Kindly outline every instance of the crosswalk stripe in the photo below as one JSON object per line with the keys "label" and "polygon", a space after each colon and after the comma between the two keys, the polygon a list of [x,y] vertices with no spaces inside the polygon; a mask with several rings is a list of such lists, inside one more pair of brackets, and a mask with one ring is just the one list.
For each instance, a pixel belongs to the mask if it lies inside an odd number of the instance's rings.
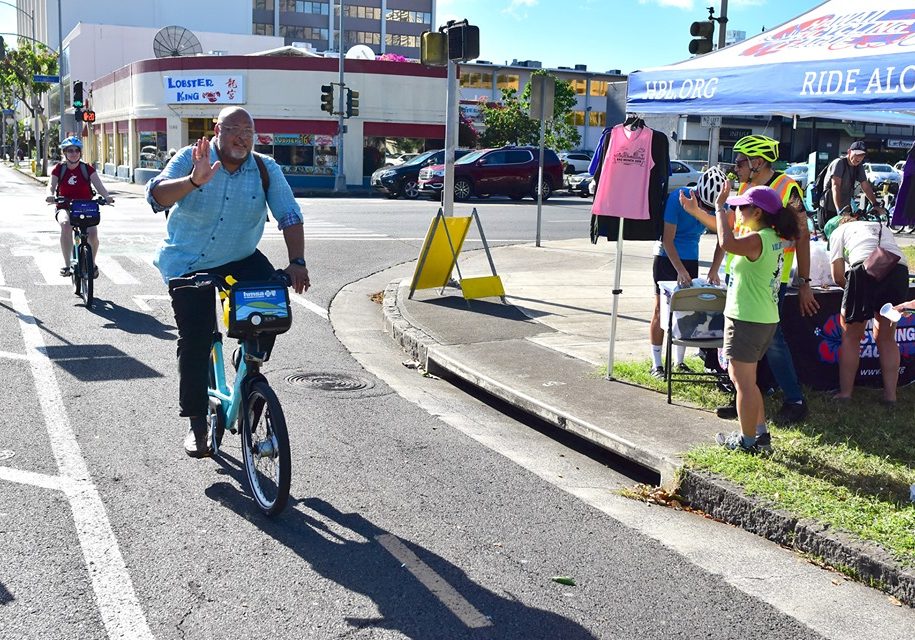
{"label": "crosswalk stripe", "polygon": [[60,276],[59,272],[63,265],[62,257],[59,253],[55,254],[48,252],[46,253],[37,253],[32,256],[36,265],[40,272],[44,282],[39,284],[62,286],[67,286],[71,283],[70,279]]}
{"label": "crosswalk stripe", "polygon": [[139,281],[124,269],[114,257],[107,255],[103,253],[99,256],[97,264],[101,273],[102,273],[115,284],[139,284]]}

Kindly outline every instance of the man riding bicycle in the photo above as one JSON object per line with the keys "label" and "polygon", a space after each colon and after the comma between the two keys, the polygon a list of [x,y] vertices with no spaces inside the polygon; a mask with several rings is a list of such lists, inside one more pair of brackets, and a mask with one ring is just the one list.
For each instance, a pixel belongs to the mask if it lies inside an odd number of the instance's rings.
{"label": "man riding bicycle", "polygon": [[[53,204],[58,196],[72,200],[90,200],[94,194],[93,190],[103,196],[110,205],[115,201],[109,194],[95,169],[81,160],[82,143],[79,137],[71,136],[62,141],[60,145],[64,160],[53,168],[48,185],[46,201]],[[56,217],[61,229],[60,244],[65,266],[60,271],[61,276],[67,277],[71,275],[70,263],[73,246],[73,235],[66,204],[58,205]],[[98,256],[99,244],[97,225],[88,229],[89,242],[94,256]],[[98,277],[98,267],[92,277]]]}
{"label": "man riding bicycle", "polygon": [[[199,458],[207,455],[208,367],[212,336],[216,328],[215,299],[212,289],[173,285],[170,280],[203,272],[233,276],[239,280],[268,280],[276,270],[257,248],[267,219],[268,206],[283,233],[289,261],[285,269],[297,294],[307,290],[311,284],[304,258],[304,237],[301,211],[281,170],[271,157],[253,155],[254,121],[244,108],[227,106],[218,116],[212,145],[205,137],[178,151],[161,173],[147,184],[147,200],[156,212],[171,209],[167,225],[168,236],[159,248],[155,263],[169,289],[178,332],[179,404],[180,416],[189,418],[190,425],[183,445],[188,456]],[[269,355],[274,336],[264,336],[261,343]]]}

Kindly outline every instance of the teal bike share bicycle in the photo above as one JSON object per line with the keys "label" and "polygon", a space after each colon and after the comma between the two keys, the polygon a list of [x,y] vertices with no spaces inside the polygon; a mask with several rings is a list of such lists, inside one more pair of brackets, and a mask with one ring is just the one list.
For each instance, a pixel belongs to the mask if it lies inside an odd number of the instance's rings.
{"label": "teal bike share bicycle", "polygon": [[74,293],[81,296],[87,309],[91,308],[94,301],[94,283],[96,268],[92,248],[89,242],[88,228],[100,224],[100,213],[99,206],[108,203],[104,197],[100,196],[90,200],[77,200],[60,197],[55,198],[55,202],[59,208],[67,211],[74,237],[70,263],[71,276],[74,288]]}
{"label": "teal bike share bicycle", "polygon": [[251,493],[259,508],[267,515],[274,515],[284,508],[289,497],[291,474],[291,456],[286,422],[280,402],[260,369],[269,354],[261,343],[262,336],[286,332],[292,323],[288,291],[290,280],[285,272],[277,271],[273,280],[266,282],[236,282],[234,278],[204,273],[179,280],[193,286],[216,286],[224,309],[223,317],[228,337],[239,339],[239,345],[231,358],[236,373],[231,387],[227,379],[223,349],[223,334],[217,329],[213,336],[209,370],[208,442],[213,456],[219,456],[225,431],[241,435],[242,459]]}

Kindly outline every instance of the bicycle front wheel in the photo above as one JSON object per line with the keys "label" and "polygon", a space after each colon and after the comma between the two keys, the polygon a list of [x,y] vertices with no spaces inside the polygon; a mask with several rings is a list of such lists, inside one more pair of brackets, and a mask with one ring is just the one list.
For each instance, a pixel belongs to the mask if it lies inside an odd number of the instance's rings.
{"label": "bicycle front wheel", "polygon": [[249,385],[244,409],[245,413],[242,428],[242,444],[244,464],[252,494],[260,509],[267,515],[278,513],[284,508],[289,495],[291,475],[291,457],[286,422],[279,400],[265,379],[257,379]]}
{"label": "bicycle front wheel", "polygon": [[94,296],[94,262],[91,247],[87,244],[81,244],[79,248],[80,255],[79,264],[79,274],[81,289],[81,295],[87,308],[92,307]]}

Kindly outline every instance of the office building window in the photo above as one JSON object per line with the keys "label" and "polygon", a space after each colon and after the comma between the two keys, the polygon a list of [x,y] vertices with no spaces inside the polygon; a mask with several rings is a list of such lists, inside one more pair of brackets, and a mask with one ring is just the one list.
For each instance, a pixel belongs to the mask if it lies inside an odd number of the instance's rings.
{"label": "office building window", "polygon": [[386,20],[394,22],[400,22],[422,24],[431,24],[431,13],[403,10],[388,10],[386,14]]}
{"label": "office building window", "polygon": [[286,25],[280,25],[280,35],[289,38],[296,40],[304,40],[321,41],[326,42],[328,38],[328,29],[317,28],[313,27],[298,27]]}
{"label": "office building window", "polygon": [[591,111],[589,115],[589,124],[592,126],[602,127],[606,126],[606,113],[598,111]]}
{"label": "office building window", "polygon": [[274,24],[258,23],[254,23],[252,33],[255,35],[274,35]]}
{"label": "office building window", "polygon": [[583,111],[571,111],[566,117],[566,122],[574,126],[584,126],[585,118]]}
{"label": "office building window", "polygon": [[514,74],[498,74],[496,80],[498,89],[512,89],[519,90],[519,76]]}
{"label": "office building window", "polygon": [[492,89],[492,73],[466,72],[462,72],[460,78],[460,87],[473,88]]}
{"label": "office building window", "polygon": [[258,10],[265,10],[274,11],[274,0],[253,0],[253,9]]}
{"label": "office building window", "polygon": [[605,81],[591,80],[590,83],[590,96],[606,96],[608,89],[608,83]]}
{"label": "office building window", "polygon": [[568,81],[574,91],[578,95],[584,95],[586,92],[586,80],[580,79],[573,79]]}
{"label": "office building window", "polygon": [[345,31],[345,42],[349,45],[357,44],[374,45],[380,45],[381,41],[380,33],[375,32],[355,31]]}
{"label": "office building window", "polygon": [[280,10],[284,12],[291,12],[309,14],[328,15],[329,8],[327,2],[320,2],[305,0],[282,0]]}
{"label": "office building window", "polygon": [[359,5],[344,5],[345,17],[380,20],[381,16],[381,9],[376,7],[371,7]]}
{"label": "office building window", "polygon": [[420,36],[395,34],[387,33],[385,39],[385,41],[388,46],[394,46],[418,48],[420,47]]}

